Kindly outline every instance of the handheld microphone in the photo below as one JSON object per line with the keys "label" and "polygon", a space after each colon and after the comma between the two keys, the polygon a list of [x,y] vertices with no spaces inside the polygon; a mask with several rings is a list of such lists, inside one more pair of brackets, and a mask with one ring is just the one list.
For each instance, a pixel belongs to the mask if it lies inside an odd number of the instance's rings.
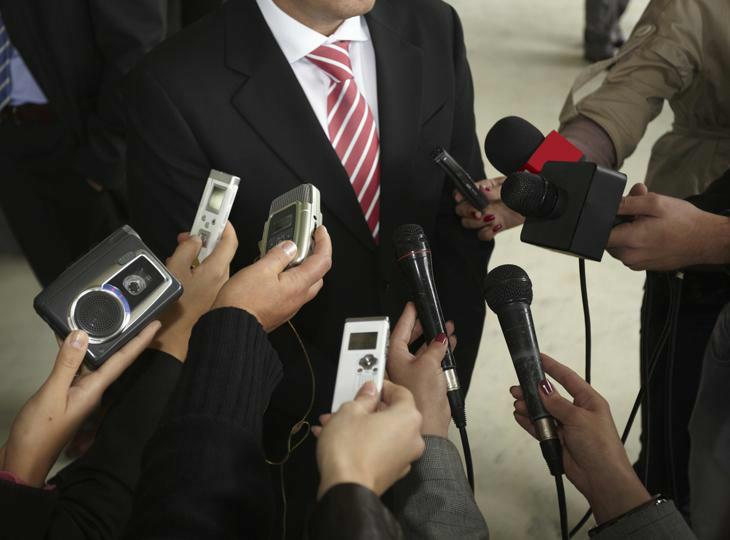
{"label": "handheld microphone", "polygon": [[546,138],[532,123],[513,115],[502,119],[495,123],[486,136],[484,147],[486,155],[492,165],[506,176],[513,172],[525,170],[535,174],[541,172],[546,162],[554,161],[569,162],[577,162],[583,160],[583,154],[565,138],[555,131],[550,132]]}
{"label": "handheld microphone", "polygon": [[533,296],[531,282],[526,272],[520,267],[513,265],[503,265],[492,270],[487,276],[484,283],[484,296],[489,307],[498,317],[525,399],[530,419],[534,426],[545,460],[552,475],[557,476],[563,474],[562,448],[557,432],[555,421],[546,409],[540,397],[538,387],[541,381],[545,379],[533,321],[530,308]]}
{"label": "handheld microphone", "polygon": [[[407,281],[426,340],[430,342],[440,333],[446,334],[445,322],[435,285],[430,246],[422,228],[415,224],[407,224],[397,228],[394,235],[394,241],[398,263]],[[464,401],[456,371],[456,363],[450,345],[442,362],[447,384],[447,393],[454,423],[460,428],[466,425]]]}
{"label": "handheld microphone", "polygon": [[541,175],[533,174],[529,172],[516,172],[508,175],[502,186],[501,195],[503,202],[511,209],[528,218],[534,218],[549,219],[557,217],[563,213],[565,202],[565,194],[551,182]]}

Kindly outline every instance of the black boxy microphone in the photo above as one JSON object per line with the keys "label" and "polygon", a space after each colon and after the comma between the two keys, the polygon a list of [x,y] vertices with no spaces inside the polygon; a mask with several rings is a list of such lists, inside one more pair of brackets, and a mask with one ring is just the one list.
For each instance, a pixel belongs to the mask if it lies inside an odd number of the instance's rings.
{"label": "black boxy microphone", "polygon": [[623,221],[615,217],[628,179],[624,174],[584,161],[581,152],[555,131],[545,138],[532,124],[518,117],[507,117],[496,123],[485,138],[485,152],[491,163],[507,176],[501,191],[503,201],[508,207],[527,218],[520,234],[523,242],[597,261],[601,261],[612,227]]}
{"label": "black boxy microphone", "polygon": [[[446,327],[434,280],[430,246],[422,228],[415,224],[407,224],[397,228],[394,234],[394,242],[398,263],[410,287],[411,297],[415,304],[425,338],[429,343],[440,333],[446,334]],[[442,362],[442,364],[447,383],[447,394],[451,408],[452,416],[457,427],[464,427],[466,423],[463,397],[456,370],[456,363],[450,345]]]}
{"label": "black boxy microphone", "polygon": [[545,408],[539,394],[539,384],[545,377],[530,307],[533,297],[531,280],[523,269],[514,265],[503,265],[492,270],[484,280],[484,296],[489,307],[498,317],[503,334],[511,356],[526,403],[530,419],[534,426],[545,459],[552,475],[557,476],[563,474],[562,448],[557,432],[555,421]]}

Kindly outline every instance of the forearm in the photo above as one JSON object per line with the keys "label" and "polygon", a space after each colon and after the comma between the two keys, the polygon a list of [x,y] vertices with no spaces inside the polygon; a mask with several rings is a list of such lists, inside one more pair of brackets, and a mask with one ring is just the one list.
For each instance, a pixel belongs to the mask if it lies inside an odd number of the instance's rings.
{"label": "forearm", "polygon": [[610,138],[603,128],[599,125],[585,116],[579,115],[561,128],[561,134],[572,143],[584,154],[586,161],[594,163],[612,169],[617,167],[616,151]]}
{"label": "forearm", "polygon": [[271,393],[281,377],[282,368],[264,330],[252,315],[234,308],[216,309],[202,317],[193,329],[188,357],[160,428],[145,453],[142,479],[128,533],[128,538],[145,538],[169,535],[179,538],[264,537],[269,533],[272,505],[268,472],[261,449],[262,418],[270,399]]}
{"label": "forearm", "polygon": [[422,457],[412,465],[412,469],[407,476],[393,487],[394,510],[406,538],[421,539],[459,538],[461,540],[482,540],[490,537],[487,525],[477,505],[466,478],[458,451],[448,439],[425,436],[426,449]]}

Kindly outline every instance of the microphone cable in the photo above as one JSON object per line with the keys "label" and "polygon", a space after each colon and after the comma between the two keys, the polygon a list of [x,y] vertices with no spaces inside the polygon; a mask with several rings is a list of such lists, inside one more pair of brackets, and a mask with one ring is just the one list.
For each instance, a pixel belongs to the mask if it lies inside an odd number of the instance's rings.
{"label": "microphone cable", "polygon": [[587,285],[585,259],[580,257],[579,262],[579,270],[581,293],[583,313],[584,317],[585,335],[585,379],[588,384],[591,384],[592,341],[591,322]]}
{"label": "microphone cable", "polygon": [[462,448],[464,455],[465,465],[468,482],[473,494],[475,490],[475,482],[473,465],[471,451],[466,427],[458,427],[460,435]]}
{"label": "microphone cable", "polygon": [[555,475],[555,480],[559,511],[561,535],[562,540],[569,540],[568,526],[567,505],[564,484],[562,475]]}
{"label": "microphone cable", "polygon": [[[678,271],[675,275],[677,279],[667,274],[669,289],[669,306],[666,319],[650,359],[647,363],[647,375],[637,394],[621,437],[621,442],[625,446],[643,400],[647,392],[647,388],[657,366],[660,355],[664,348],[669,337],[675,333],[679,315],[683,274]],[[573,538],[591,517],[592,511],[590,508],[569,533],[569,538]],[[647,281],[645,296],[647,319],[653,299],[653,286]],[[646,484],[646,462],[642,480]]]}

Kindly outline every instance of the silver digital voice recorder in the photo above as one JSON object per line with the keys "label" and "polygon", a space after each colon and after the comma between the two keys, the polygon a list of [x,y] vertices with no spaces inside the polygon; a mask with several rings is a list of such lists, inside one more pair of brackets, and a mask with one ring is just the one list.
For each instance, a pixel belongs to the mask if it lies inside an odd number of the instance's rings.
{"label": "silver digital voice recorder", "polygon": [[265,225],[262,238],[259,244],[261,256],[263,256],[272,248],[284,241],[289,240],[295,243],[298,249],[295,259],[290,263],[289,267],[298,265],[309,255],[313,246],[313,234],[316,228],[323,223],[320,205],[320,192],[313,184],[304,184],[276,198],[271,204],[269,212],[269,217]]}
{"label": "silver digital voice recorder", "polygon": [[386,358],[389,339],[390,326],[388,317],[371,317],[369,318],[352,318],[346,319],[344,329],[332,407],[332,413],[337,412],[343,403],[353,400],[362,386],[368,381],[374,382],[380,394],[382,389],[386,365]]}
{"label": "silver digital voice recorder", "polygon": [[224,230],[239,187],[240,178],[217,170],[211,170],[191,231],[191,235],[198,235],[202,241],[202,247],[197,258],[197,264],[202,263],[215,248]]}

